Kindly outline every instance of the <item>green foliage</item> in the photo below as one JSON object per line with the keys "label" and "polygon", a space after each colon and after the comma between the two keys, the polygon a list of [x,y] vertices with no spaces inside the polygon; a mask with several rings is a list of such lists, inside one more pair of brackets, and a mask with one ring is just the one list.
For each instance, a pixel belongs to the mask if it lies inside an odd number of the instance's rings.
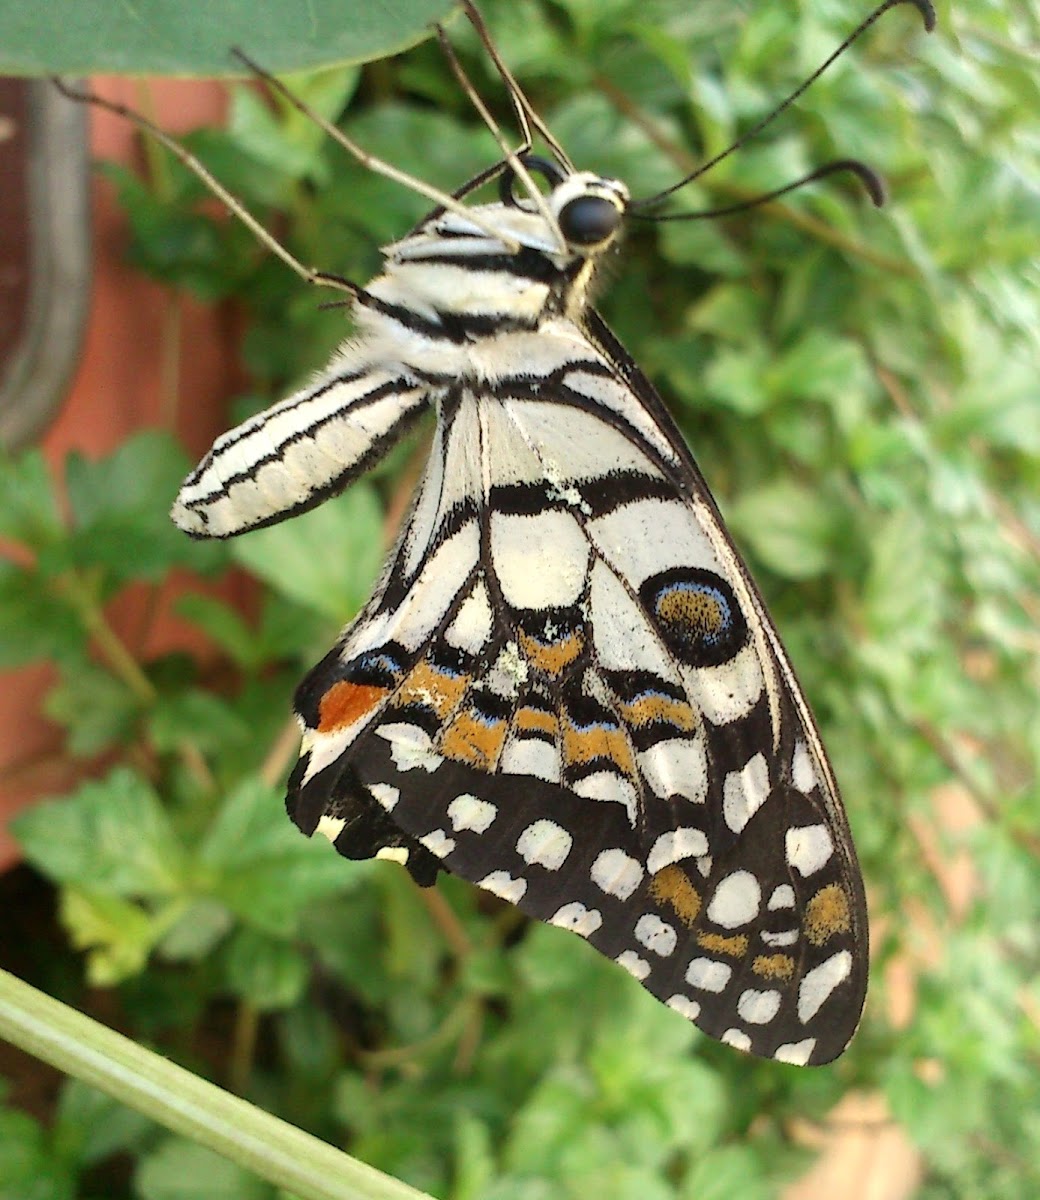
{"label": "green foliage", "polygon": [[93,1167],[116,1154],[144,1151],[154,1135],[148,1121],[93,1089],[73,1080],[62,1086],[50,1127],[46,1129],[26,1114],[10,1106],[0,1106],[0,1200],[102,1200],[87,1184],[85,1191],[79,1186]]}
{"label": "green foliage", "polygon": [[250,0],[138,0],[133,6],[111,0],[54,0],[45,10],[9,4],[0,9],[0,69],[5,74],[161,73],[192,76],[223,75],[242,68],[230,58],[229,49],[238,45],[280,73],[326,65],[364,61],[398,51],[422,38],[433,21],[443,19],[451,9],[448,0],[382,0],[378,5],[361,0],[285,0],[260,6]]}
{"label": "green foliage", "polygon": [[[413,441],[336,502],[229,546],[191,544],[164,517],[186,460],[168,437],[142,434],[99,463],[72,458],[57,482],[33,453],[0,469],[0,531],[17,549],[0,567],[0,663],[50,659],[58,674],[46,708],[97,778],[17,823],[27,858],[60,888],[62,920],[92,982],[114,987],[125,1026],[385,1170],[451,1200],[770,1198],[808,1164],[791,1132],[795,1119],[820,1120],[850,1087],[879,1090],[923,1157],[922,1197],[1030,1197],[1038,1193],[1040,888],[1037,778],[1040,557],[1037,230],[1035,16],[1027,6],[963,0],[926,40],[909,5],[884,19],[787,114],[672,203],[677,210],[735,204],[834,157],[858,155],[889,175],[892,203],[877,213],[838,177],[725,221],[634,227],[602,299],[604,313],[673,407],[760,583],[819,717],[845,793],[873,904],[877,962],[864,1028],[838,1065],[813,1073],[750,1061],[706,1041],[571,935],[522,923],[512,910],[447,879],[430,905],[392,863],[349,864],[298,836],[280,814],[280,784],[291,756],[281,732],[293,683],[364,599],[420,445]],[[577,163],[624,177],[644,196],[721,149],[803,79],[864,13],[852,0],[759,6],[668,0],[499,0],[487,14],[509,61]],[[201,208],[198,182],[170,163],[155,180],[109,170],[134,227],[133,259],[158,279],[208,300],[233,296],[244,315],[243,356],[252,384],[229,421],[281,396],[344,336],[343,312],[322,310],[243,230]],[[284,109],[240,93],[229,130],[195,134],[190,143],[301,259],[363,281],[378,267],[377,249],[422,216],[423,200],[363,170]],[[309,97],[373,152],[442,186],[455,186],[496,153],[431,44],[395,62],[300,82]],[[0,1114],[0,1161],[18,1197],[91,1195],[81,1173],[119,1148],[137,1156],[133,1180],[106,1195],[266,1197],[259,1185],[181,1140],[114,1128],[111,1143],[63,1132],[65,1099],[48,1130],[8,1108]],[[244,617],[195,581],[177,607],[211,648],[204,665],[180,654],[140,661],[112,633],[105,606],[129,587],[157,589],[175,568],[208,578],[236,564],[265,586],[255,611]],[[471,31],[455,28],[465,66],[506,124],[511,117]],[[910,1023],[892,1023],[888,964],[918,977]],[[971,799],[972,823],[948,827],[938,800],[951,783]],[[961,852],[972,868],[970,896],[955,903],[942,863]]]}

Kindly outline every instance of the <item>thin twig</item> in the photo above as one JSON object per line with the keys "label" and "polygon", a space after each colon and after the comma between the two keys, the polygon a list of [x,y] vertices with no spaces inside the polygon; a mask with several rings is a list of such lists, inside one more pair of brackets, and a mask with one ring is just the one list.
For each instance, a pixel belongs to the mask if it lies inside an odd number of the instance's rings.
{"label": "thin twig", "polygon": [[920,719],[913,722],[913,728],[928,744],[936,755],[965,788],[990,822],[1005,829],[1009,837],[1022,848],[1035,857],[1040,857],[1040,837],[1017,827],[1009,826],[1001,810],[999,800],[982,787],[962,761],[959,754],[930,722]]}
{"label": "thin twig", "polygon": [[181,760],[187,769],[195,783],[203,794],[213,796],[218,790],[216,779],[203,753],[195,743],[187,739],[180,739],[177,747]]}
{"label": "thin twig", "polygon": [[259,770],[259,776],[269,787],[275,787],[281,782],[288,766],[298,751],[300,740],[300,728],[296,718],[290,718],[283,726],[267,754]]}
{"label": "thin twig", "polygon": [[477,997],[472,997],[471,1010],[460,1037],[452,1067],[453,1073],[463,1076],[470,1072],[479,1047],[484,1025],[485,1011],[483,1005]]}
{"label": "thin twig", "polygon": [[93,637],[104,657],[115,674],[145,706],[151,706],[158,697],[157,691],[138,663],[109,623],[103,609],[87,579],[79,571],[70,570],[55,581],[59,591],[71,603],[88,634]]}
{"label": "thin twig", "polygon": [[[912,277],[917,274],[913,266],[904,260],[885,255],[849,237],[806,212],[776,201],[761,204],[761,211],[796,227],[819,240],[888,272]],[[687,173],[696,167],[696,162],[686,149],[669,138],[644,111],[608,77],[598,74],[592,80],[619,112],[639,127],[657,147],[671,159],[682,172]],[[755,199],[755,192],[719,179],[703,185],[740,200]]]}
{"label": "thin twig", "polygon": [[404,1068],[415,1063],[419,1059],[452,1041],[469,1024],[470,1010],[474,1002],[473,997],[466,997],[451,1009],[442,1022],[427,1036],[405,1045],[376,1050],[358,1051],[359,1061],[366,1070],[384,1070],[390,1068]]}
{"label": "thin twig", "polygon": [[471,956],[473,949],[473,945],[464,927],[443,895],[435,888],[421,888],[419,894],[431,918],[455,957],[461,960]]}
{"label": "thin twig", "polygon": [[243,1096],[248,1086],[254,1061],[260,1022],[260,1013],[258,1008],[244,999],[240,999],[236,1006],[233,1036],[228,1069],[228,1083],[231,1091]]}

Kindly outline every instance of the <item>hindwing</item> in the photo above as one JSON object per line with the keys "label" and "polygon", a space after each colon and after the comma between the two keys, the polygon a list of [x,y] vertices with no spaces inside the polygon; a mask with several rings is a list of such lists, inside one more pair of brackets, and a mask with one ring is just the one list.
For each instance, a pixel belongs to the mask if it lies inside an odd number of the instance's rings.
{"label": "hindwing", "polygon": [[304,833],[323,832],[347,857],[399,856],[425,885],[443,868],[583,937],[705,1032],[758,1055],[796,1063],[825,1063],[842,1051],[856,1027],[865,995],[867,938],[864,896],[847,824],[812,718],[759,596],[724,529],[714,502],[660,399],[594,313],[583,328],[560,316],[538,328],[538,355],[524,354],[521,333],[501,336],[500,361],[524,367],[430,386],[439,413],[433,453],[405,527],[371,602],[297,691],[296,706],[305,729],[303,754],[290,783],[288,810]]}

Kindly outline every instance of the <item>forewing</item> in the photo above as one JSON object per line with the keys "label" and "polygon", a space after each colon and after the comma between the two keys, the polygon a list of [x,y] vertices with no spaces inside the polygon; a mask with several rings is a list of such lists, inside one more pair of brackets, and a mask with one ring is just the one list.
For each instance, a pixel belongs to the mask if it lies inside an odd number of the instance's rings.
{"label": "forewing", "polygon": [[307,387],[221,436],[199,465],[184,481],[170,514],[179,528],[197,538],[224,538],[269,525],[306,510],[339,491],[367,469],[404,433],[428,401],[428,388],[396,370],[370,363],[360,347],[348,345]]}
{"label": "forewing", "polygon": [[567,344],[566,364],[541,377],[530,370],[460,390],[445,406],[429,471],[383,582],[359,621],[302,686],[296,702],[305,725],[304,754],[290,787],[289,810],[306,833],[320,828],[349,857],[382,852],[406,857],[415,878],[428,883],[440,864],[545,920],[583,935],[665,1002],[712,1035],[758,1055],[799,1063],[824,1063],[842,1052],[858,1022],[865,990],[867,937],[861,882],[846,822],[811,717],[760,600],[664,407],[613,343],[599,345],[564,320],[538,334]]}

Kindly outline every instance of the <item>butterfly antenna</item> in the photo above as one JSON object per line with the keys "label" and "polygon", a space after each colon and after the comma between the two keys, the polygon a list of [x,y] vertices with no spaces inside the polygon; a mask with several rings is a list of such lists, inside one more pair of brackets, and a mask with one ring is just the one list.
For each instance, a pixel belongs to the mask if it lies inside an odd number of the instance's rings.
{"label": "butterfly antenna", "polygon": [[800,179],[756,198],[715,209],[683,213],[649,214],[638,212],[629,213],[633,218],[651,222],[683,221],[723,217],[765,204],[799,188],[835,173],[848,172],[857,176],[875,206],[880,208],[885,202],[885,191],[883,182],[879,174],[860,160],[844,159],[834,161],[818,168]]}
{"label": "butterfly antenna", "polygon": [[462,8],[504,83],[528,149],[531,145],[531,128],[535,130],[567,173],[574,173],[576,168],[563,148],[534,108],[499,53],[482,16],[472,0],[462,0]]}
{"label": "butterfly antenna", "polygon": [[[926,31],[930,32],[935,28],[936,12],[930,0],[885,0],[857,26],[829,57],[798,87],[775,108],[751,127],[727,148],[674,184],[653,196],[631,202],[630,211],[657,203],[703,175],[758,134],[792,104],[867,30],[888,10],[904,3],[912,3],[920,14]],[[752,203],[762,202],[820,176],[815,175]],[[863,177],[870,170],[859,163],[854,169]]]}
{"label": "butterfly antenna", "polygon": [[532,201],[556,238],[561,251],[566,250],[566,244],[554,215],[523,161],[523,156],[531,147],[530,128],[526,121],[524,111],[514,99],[514,110],[521,125],[523,140],[521,146],[515,149],[510,146],[497,122],[488,109],[462,65],[442,26],[438,23],[435,28],[442,51],[460,86],[495,139],[504,156],[505,161],[524,185]]}
{"label": "butterfly antenna", "polygon": [[91,105],[126,120],[159,142],[183,165],[196,176],[255,237],[263,245],[307,283],[346,291],[356,298],[363,294],[363,289],[343,277],[308,267],[292,255],[205,166],[200,160],[178,141],[142,114],[121,103],[109,99],[89,90],[71,86],[59,77],[52,77],[52,81],[60,93],[73,102]]}
{"label": "butterfly antenna", "polygon": [[519,250],[519,244],[505,236],[490,223],[483,221],[478,213],[463,204],[453,196],[371,154],[345,134],[334,124],[296,95],[278,78],[258,64],[239,48],[233,48],[231,54],[252,73],[292,106],[311,120],[364,167],[374,173],[400,184],[432,201],[442,209],[454,212],[504,245],[512,254]]}

